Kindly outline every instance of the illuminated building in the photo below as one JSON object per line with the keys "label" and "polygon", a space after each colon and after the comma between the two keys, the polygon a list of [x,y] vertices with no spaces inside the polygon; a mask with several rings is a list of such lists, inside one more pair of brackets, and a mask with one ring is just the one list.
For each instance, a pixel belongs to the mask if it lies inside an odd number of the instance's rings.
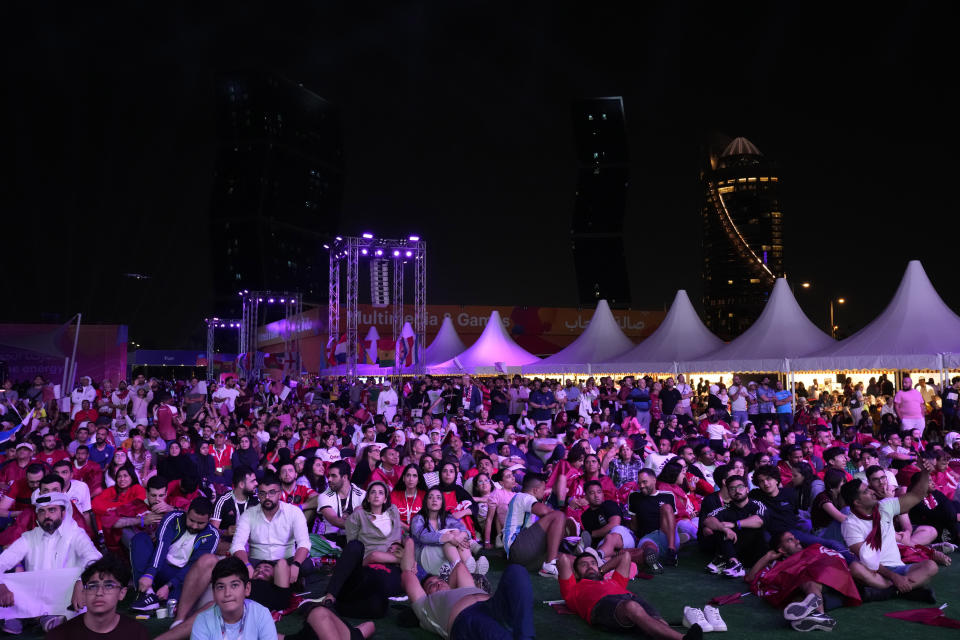
{"label": "illuminated building", "polygon": [[225,313],[240,305],[237,293],[240,289],[300,291],[305,302],[317,302],[327,295],[327,253],[322,246],[337,230],[343,186],[343,170],[339,116],[333,105],[302,86],[267,73],[245,72],[219,75],[216,84],[217,132],[218,145],[211,208],[211,255],[218,312]]}
{"label": "illuminated building", "polygon": [[622,97],[580,99],[574,103],[574,127],[577,156],[577,187],[571,233],[571,242],[580,304],[592,308],[602,298],[615,308],[630,306],[630,289],[627,273],[623,230],[628,182],[628,160]]}
{"label": "illuminated building", "polygon": [[779,202],[779,177],[775,166],[747,138],[737,137],[718,154],[711,151],[708,166],[700,175],[706,199],[702,210],[704,303],[707,326],[719,336],[728,339],[740,334],[753,323],[762,311],[776,278],[783,275],[782,219]]}

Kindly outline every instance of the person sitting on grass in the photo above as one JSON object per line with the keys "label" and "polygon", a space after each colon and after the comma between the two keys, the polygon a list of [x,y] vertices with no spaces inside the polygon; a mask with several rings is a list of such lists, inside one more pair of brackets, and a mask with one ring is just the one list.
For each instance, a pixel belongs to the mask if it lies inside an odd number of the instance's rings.
{"label": "person sitting on grass", "polygon": [[648,541],[654,545],[654,550],[644,556],[644,561],[650,571],[656,574],[664,573],[660,561],[661,557],[668,566],[677,566],[678,562],[677,550],[679,543],[677,526],[675,496],[672,492],[658,490],[656,486],[657,480],[656,476],[651,469],[642,469],[638,475],[637,490],[631,493],[628,499],[628,507],[633,516],[633,526],[638,548],[643,548]]}
{"label": "person sitting on grass", "polygon": [[728,503],[722,504],[711,512],[704,514],[704,532],[709,532],[716,555],[706,568],[708,572],[730,578],[743,578],[746,572],[741,561],[753,563],[759,555],[757,549],[762,547],[764,538],[762,532],[764,508],[762,504],[749,498],[746,482],[740,475],[728,475],[725,480],[725,487],[730,499]]}
{"label": "person sitting on grass", "polygon": [[831,631],[836,625],[836,620],[824,612],[844,606],[858,606],[862,600],[855,581],[864,582],[869,572],[861,563],[854,561],[849,566],[839,554],[816,543],[804,548],[795,535],[787,530],[771,537],[770,550],[757,561],[744,578],[753,593],[767,601],[773,607],[783,609],[783,615],[793,629],[804,632],[816,630]]}
{"label": "person sitting on grass", "polygon": [[403,585],[421,627],[442,637],[457,640],[526,640],[534,638],[536,633],[533,621],[533,592],[529,574],[521,565],[513,564],[507,566],[493,595],[475,586],[475,581],[461,561],[454,568],[448,583],[436,576],[427,576],[422,582],[418,579],[414,542],[409,537],[405,543],[401,561]]}
{"label": "person sitting on grass", "polygon": [[412,518],[410,533],[416,544],[418,564],[429,574],[439,575],[445,563],[452,567],[463,561],[470,573],[486,574],[489,562],[481,556],[482,565],[473,557],[470,547],[470,535],[463,523],[448,512],[445,506],[443,493],[437,486],[427,491],[421,511]]}
{"label": "person sitting on grass", "polygon": [[266,607],[250,599],[251,589],[251,578],[247,567],[243,561],[233,555],[220,561],[214,566],[211,576],[214,605],[198,615],[192,626],[190,640],[277,640],[276,628],[270,612]]}
{"label": "person sitting on grass", "polygon": [[584,486],[589,506],[582,514],[582,523],[585,531],[581,536],[585,547],[594,547],[599,553],[601,562],[607,558],[611,558],[621,551],[628,553],[638,564],[645,563],[645,556],[650,555],[655,559],[658,553],[658,549],[656,543],[648,539],[644,541],[639,549],[635,549],[636,545],[635,533],[622,524],[622,509],[616,502],[606,499],[601,483],[594,481],[590,481]]}
{"label": "person sitting on grass", "polygon": [[[566,517],[562,511],[552,509],[542,502],[546,486],[545,480],[542,474],[528,473],[523,478],[522,491],[512,498],[509,504],[503,537],[505,549],[509,563],[533,567],[542,562],[539,575],[550,577],[557,577],[556,559],[563,536]],[[540,518],[534,523],[533,516]]]}
{"label": "person sitting on grass", "polygon": [[[700,640],[704,631],[727,631],[716,607],[707,607],[717,626],[707,622],[704,611],[689,607],[684,607],[684,626],[690,630],[684,635],[671,628],[653,606],[627,588],[631,561],[630,555],[624,550],[612,556],[601,568],[594,553],[587,551],[575,556],[564,553],[558,559],[559,583],[561,594],[569,608],[591,625],[609,631],[621,631],[634,630],[647,638],[669,640]],[[606,581],[603,576],[610,571],[614,571],[612,579]]]}
{"label": "person sitting on grass", "polygon": [[929,473],[923,470],[910,490],[902,496],[879,500],[873,489],[857,478],[841,486],[841,496],[851,509],[851,514],[841,526],[843,537],[850,550],[869,571],[865,584],[882,592],[882,596],[874,599],[899,595],[900,598],[934,603],[935,599],[933,591],[926,585],[938,571],[937,563],[930,559],[908,565],[903,562],[894,532],[893,518],[901,513],[906,512],[926,498],[929,491]]}
{"label": "person sitting on grass", "polygon": [[87,566],[81,574],[81,580],[84,596],[85,612],[62,624],[46,634],[45,640],[149,640],[151,636],[143,625],[133,619],[118,614],[117,605],[124,599],[131,576],[130,572],[116,556],[107,555]]}

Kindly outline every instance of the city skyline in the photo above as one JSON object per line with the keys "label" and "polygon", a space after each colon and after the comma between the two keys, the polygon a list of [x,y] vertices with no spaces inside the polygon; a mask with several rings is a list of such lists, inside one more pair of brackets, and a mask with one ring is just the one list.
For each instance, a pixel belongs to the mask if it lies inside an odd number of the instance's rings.
{"label": "city skyline", "polygon": [[680,287],[702,298],[699,168],[712,131],[747,138],[781,166],[787,277],[813,285],[796,296],[817,324],[825,326],[831,298],[846,297],[838,324],[855,328],[874,318],[889,300],[909,258],[920,258],[948,305],[960,307],[960,293],[950,287],[952,238],[939,230],[952,212],[949,83],[947,16],[931,5],[912,5],[896,16],[870,16],[842,6],[827,21],[798,7],[636,7],[632,13],[605,6],[576,7],[543,3],[512,8],[509,21],[496,6],[402,3],[367,11],[295,1],[281,8],[238,4],[223,14],[193,4],[153,14],[133,5],[107,15],[64,4],[53,23],[34,7],[12,8],[9,51],[17,53],[4,132],[14,163],[2,197],[7,217],[5,320],[65,320],[74,313],[129,324],[134,341],[161,347],[183,345],[202,330],[202,318],[213,311],[214,257],[210,256],[210,208],[216,163],[215,75],[235,69],[265,69],[306,87],[336,105],[342,116],[345,177],[340,230],[343,234],[420,235],[432,247],[428,303],[576,305],[578,298],[570,234],[578,178],[571,103],[589,96],[622,96],[630,157],[623,233],[633,308],[662,309]]}

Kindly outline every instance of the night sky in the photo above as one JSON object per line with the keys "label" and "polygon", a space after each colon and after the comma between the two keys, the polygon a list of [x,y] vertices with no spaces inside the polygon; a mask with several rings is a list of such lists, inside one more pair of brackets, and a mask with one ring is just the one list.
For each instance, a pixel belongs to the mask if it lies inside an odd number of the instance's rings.
{"label": "night sky", "polygon": [[[578,97],[623,95],[632,168],[626,223],[634,308],[664,308],[679,287],[700,298],[699,171],[711,135],[746,136],[780,165],[787,275],[815,286],[797,296],[810,316],[823,324],[830,295],[848,298],[839,324],[856,329],[884,308],[910,258],[919,257],[944,299],[957,310],[960,296],[949,271],[956,263],[955,185],[956,127],[954,24],[945,6],[917,1],[871,13],[840,5],[711,3],[708,9],[681,2],[630,10],[603,3],[373,2],[311,2],[250,3],[131,3],[100,13],[75,4],[24,3],[0,9],[7,66],[2,131],[8,169],[0,183],[3,217],[4,320],[62,321],[78,310],[91,320],[130,323],[132,338],[148,348],[177,348],[199,338],[202,318],[212,311],[208,218],[215,150],[214,76],[217,71],[256,68],[287,76],[340,106],[347,174],[340,232],[403,236],[416,232],[430,243],[428,303],[576,305],[576,291],[569,240],[576,177],[570,102]],[[150,274],[150,281],[125,278],[124,273]]]}

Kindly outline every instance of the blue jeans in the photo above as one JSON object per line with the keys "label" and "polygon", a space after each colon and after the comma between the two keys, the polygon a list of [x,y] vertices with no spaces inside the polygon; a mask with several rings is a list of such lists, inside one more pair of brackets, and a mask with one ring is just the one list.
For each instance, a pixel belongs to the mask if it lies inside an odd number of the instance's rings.
{"label": "blue jeans", "polygon": [[458,614],[451,629],[450,637],[459,640],[525,640],[535,638],[536,633],[533,621],[533,594],[529,573],[522,565],[512,564],[507,566],[501,578],[497,589],[491,598],[468,607]]}
{"label": "blue jeans", "polygon": [[[663,558],[669,546],[667,536],[662,532],[664,531],[658,529],[658,530],[645,534],[636,544],[636,548],[638,549],[642,548],[644,542],[647,541],[653,542],[657,546],[659,557]],[[679,535],[678,532],[675,536],[675,548],[679,549]]]}
{"label": "blue jeans", "polygon": [[747,411],[733,411],[732,414],[732,418],[738,422],[741,428],[742,428],[745,423],[749,421],[749,417]]}

